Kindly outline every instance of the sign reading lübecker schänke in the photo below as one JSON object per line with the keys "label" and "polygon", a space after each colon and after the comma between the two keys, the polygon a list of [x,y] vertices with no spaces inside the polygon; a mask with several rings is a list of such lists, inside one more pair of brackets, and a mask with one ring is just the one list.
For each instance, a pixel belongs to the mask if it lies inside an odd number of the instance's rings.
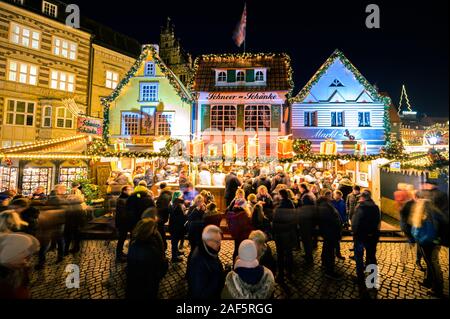
{"label": "sign reading l\u00fcbecker sch\u00e4nke", "polygon": [[103,133],[103,123],[101,119],[99,119],[87,117],[79,116],[77,122],[77,132],[80,133],[98,135],[102,135]]}
{"label": "sign reading l\u00fcbecker sch\u00e4nke", "polygon": [[285,98],[281,95],[276,92],[212,92],[210,93],[204,93],[200,94],[199,100],[203,100],[212,103],[221,103],[228,102],[240,104],[251,103],[278,103],[282,102]]}

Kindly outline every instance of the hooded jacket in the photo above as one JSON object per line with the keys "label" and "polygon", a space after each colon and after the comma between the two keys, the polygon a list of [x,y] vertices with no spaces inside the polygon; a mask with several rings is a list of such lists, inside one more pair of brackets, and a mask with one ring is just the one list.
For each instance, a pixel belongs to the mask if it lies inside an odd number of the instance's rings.
{"label": "hooded jacket", "polygon": [[[269,299],[273,294],[275,287],[275,282],[273,274],[267,267],[259,266],[252,269],[237,269],[228,273],[225,280],[225,285],[222,294],[222,299]],[[262,276],[255,282],[249,282],[249,280],[244,280],[245,277],[249,277],[250,272],[254,272],[256,276],[262,267]],[[243,270],[244,274],[240,272]]]}
{"label": "hooded jacket", "polygon": [[380,234],[381,214],[378,206],[374,202],[373,200],[367,200],[362,202],[357,206],[356,211],[352,219],[352,230],[354,239],[361,240],[365,240],[371,238],[378,238]]}

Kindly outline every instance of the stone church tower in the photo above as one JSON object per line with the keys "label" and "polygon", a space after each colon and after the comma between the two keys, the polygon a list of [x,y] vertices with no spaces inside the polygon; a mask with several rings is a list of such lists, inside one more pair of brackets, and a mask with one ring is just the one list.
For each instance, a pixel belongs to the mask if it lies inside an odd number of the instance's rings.
{"label": "stone church tower", "polygon": [[174,25],[168,17],[166,27],[161,27],[159,50],[159,54],[162,59],[165,63],[179,78],[185,85],[189,82],[192,76],[193,72],[193,62],[192,58],[190,54],[184,51],[180,44],[180,40],[175,37],[174,29]]}

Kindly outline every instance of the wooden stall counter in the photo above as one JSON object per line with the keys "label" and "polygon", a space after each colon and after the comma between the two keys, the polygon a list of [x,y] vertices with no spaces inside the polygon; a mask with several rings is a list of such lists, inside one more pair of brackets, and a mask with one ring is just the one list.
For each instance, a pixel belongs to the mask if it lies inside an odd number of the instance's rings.
{"label": "wooden stall counter", "polygon": [[224,213],[226,209],[226,204],[224,196],[225,196],[225,186],[214,186],[200,185],[196,185],[195,188],[199,193],[203,190],[207,190],[208,191],[214,196],[218,211]]}

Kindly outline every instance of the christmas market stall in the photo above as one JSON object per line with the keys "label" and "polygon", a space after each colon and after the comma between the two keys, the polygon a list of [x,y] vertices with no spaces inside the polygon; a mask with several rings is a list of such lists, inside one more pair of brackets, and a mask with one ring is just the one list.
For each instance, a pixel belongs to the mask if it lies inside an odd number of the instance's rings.
{"label": "christmas market stall", "polygon": [[399,211],[394,200],[394,193],[397,189],[399,183],[411,185],[413,190],[419,190],[422,183],[427,181],[435,183],[440,190],[448,194],[449,184],[449,155],[448,151],[439,152],[431,149],[428,153],[411,154],[409,158],[403,161],[393,160],[381,166],[381,208],[384,213],[398,220],[399,220]]}
{"label": "christmas market stall", "polygon": [[70,137],[41,141],[30,144],[0,149],[0,191],[4,191],[8,189],[15,189],[21,191],[24,196],[31,195],[38,186],[44,187],[48,195],[56,184],[64,184],[70,189],[72,182],[77,179],[86,178],[91,174],[91,168],[93,164],[93,157],[86,154],[87,145],[92,138],[86,135],[78,135]]}

